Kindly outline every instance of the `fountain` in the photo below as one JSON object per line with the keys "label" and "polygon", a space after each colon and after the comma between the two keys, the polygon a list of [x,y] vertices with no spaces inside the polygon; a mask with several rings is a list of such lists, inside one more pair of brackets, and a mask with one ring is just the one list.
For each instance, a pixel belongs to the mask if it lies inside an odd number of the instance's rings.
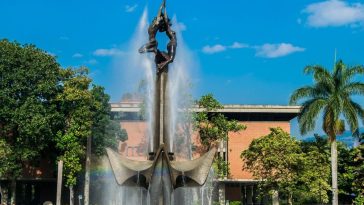
{"label": "fountain", "polygon": [[[148,200],[150,205],[168,205],[172,204],[172,197],[174,190],[180,187],[198,187],[204,185],[208,176],[216,150],[217,149],[213,148],[201,157],[197,159],[186,161],[178,161],[174,155],[173,150],[173,145],[171,141],[170,124],[171,114],[170,99],[168,95],[168,65],[173,62],[176,53],[177,43],[176,33],[171,28],[170,20],[167,15],[165,0],[161,4],[157,15],[148,29],[149,38],[149,42],[139,49],[140,53],[150,52],[155,54],[156,74],[154,101],[154,113],[153,134],[151,142],[148,148],[149,156],[147,161],[135,161],[122,156],[118,153],[107,147],[107,154],[116,180],[119,186],[129,186],[127,185],[142,187],[148,190],[149,199]],[[156,36],[158,32],[166,34],[170,41],[167,46],[167,52],[158,49],[158,43]]]}

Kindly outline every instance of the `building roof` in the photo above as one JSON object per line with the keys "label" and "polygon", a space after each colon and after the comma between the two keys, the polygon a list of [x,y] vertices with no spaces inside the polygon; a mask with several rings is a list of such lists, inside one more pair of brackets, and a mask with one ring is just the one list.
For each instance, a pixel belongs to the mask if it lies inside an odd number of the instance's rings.
{"label": "building roof", "polygon": [[[225,113],[230,112],[237,113],[235,112],[242,113],[275,113],[296,113],[296,114],[300,113],[301,107],[302,106],[296,106],[274,105],[251,105],[229,104],[225,104],[223,109],[217,111],[219,112],[223,112]],[[129,102],[125,103],[110,103],[111,107],[111,111],[115,112],[119,111],[132,112],[139,112],[140,110],[140,102]],[[192,109],[194,110],[192,111],[202,111],[202,109],[196,107]]]}
{"label": "building roof", "polygon": [[[301,106],[295,106],[273,105],[249,105],[229,104],[225,104],[223,108],[216,111],[222,113],[228,117],[243,121],[247,120],[250,121],[259,121],[268,119],[272,120],[283,121],[291,120],[299,114],[301,110]],[[110,103],[112,112],[127,112],[131,113],[140,111],[140,102],[123,102],[121,103]],[[197,107],[193,107],[190,111],[197,112],[203,111],[202,109]]]}

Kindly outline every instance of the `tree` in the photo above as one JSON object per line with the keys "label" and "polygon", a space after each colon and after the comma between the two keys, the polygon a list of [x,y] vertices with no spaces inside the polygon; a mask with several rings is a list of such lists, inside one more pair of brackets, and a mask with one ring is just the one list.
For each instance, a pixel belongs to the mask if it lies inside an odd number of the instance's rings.
{"label": "tree", "polygon": [[6,175],[12,182],[12,186],[11,203],[15,203],[16,179],[20,176],[22,168],[41,155],[53,142],[53,137],[60,126],[61,119],[57,109],[57,105],[54,99],[60,93],[60,81],[59,74],[61,69],[54,57],[39,49],[32,45],[24,45],[6,40],[0,40],[0,138],[2,142],[4,150],[8,156],[6,162],[9,166],[7,168]]}
{"label": "tree", "polygon": [[352,82],[356,74],[364,74],[364,67],[360,66],[351,67],[347,67],[342,61],[338,61],[335,66],[332,72],[331,72],[319,65],[313,66],[307,66],[304,70],[305,74],[313,74],[314,85],[310,86],[306,86],[298,89],[293,93],[290,99],[290,104],[296,104],[302,99],[302,110],[298,117],[301,134],[305,134],[309,131],[314,129],[318,117],[322,112],[323,122],[322,128],[328,136],[331,143],[331,160],[332,182],[333,204],[338,205],[337,168],[337,149],[336,136],[344,131],[344,122],[340,117],[344,117],[353,134],[358,132],[358,123],[359,119],[364,120],[364,111],[360,104],[353,101],[351,97],[354,95],[364,95],[364,83],[357,81]]}
{"label": "tree", "polygon": [[[241,124],[237,121],[226,118],[223,114],[219,112],[219,109],[223,109],[223,106],[214,98],[212,94],[208,94],[201,97],[196,103],[201,110],[194,115],[194,129],[198,132],[200,140],[202,144],[204,149],[207,150],[216,143],[220,141],[227,141],[229,132],[237,132],[246,129],[246,126]],[[229,171],[228,162],[220,156],[219,156],[215,162],[215,167],[217,167],[217,172],[220,177],[228,175]]]}
{"label": "tree", "polygon": [[74,69],[68,69],[62,70],[63,82],[63,92],[57,97],[61,105],[61,110],[64,115],[65,122],[64,129],[57,133],[57,147],[61,152],[61,156],[59,157],[64,163],[64,173],[66,180],[66,186],[69,187],[70,193],[70,205],[73,205],[74,195],[73,188],[77,182],[77,175],[82,169],[82,162],[85,156],[85,146],[87,138],[91,136],[92,120],[92,113],[91,109],[92,103],[92,95],[89,90],[89,86],[92,80],[87,76],[88,72],[87,68]]}
{"label": "tree", "polygon": [[92,147],[93,153],[97,156],[102,156],[105,152],[105,147],[116,147],[117,138],[119,140],[128,136],[121,130],[121,129],[119,124],[111,121],[110,116],[111,107],[109,103],[110,97],[105,92],[104,88],[100,86],[93,85],[92,89],[90,90],[92,97],[92,104],[91,109],[93,122],[92,129]]}
{"label": "tree", "polygon": [[[0,165],[0,177],[10,179],[12,188],[11,203],[15,203],[16,178],[20,177],[25,165],[30,166],[33,161],[46,156],[48,160],[53,161],[57,159],[64,159],[66,184],[71,189],[77,182],[76,177],[84,167],[82,163],[85,157],[86,145],[91,143],[92,137],[92,148],[97,156],[102,155],[106,146],[116,147],[117,140],[125,140],[127,136],[125,130],[121,130],[120,125],[110,119],[109,97],[101,86],[90,86],[92,80],[88,77],[88,68],[72,69],[62,69],[54,57],[32,45],[23,45],[5,40],[0,40]],[[89,153],[90,160],[91,149],[88,149]]]}
{"label": "tree", "polygon": [[330,161],[329,163],[330,150],[327,139],[315,134],[315,141],[303,142],[300,143],[301,148],[305,158],[303,162],[303,169],[299,178],[300,182],[297,188],[296,194],[298,199],[302,202],[307,202],[311,204],[316,203],[329,203],[328,191],[330,190],[329,178],[330,180]]}
{"label": "tree", "polygon": [[352,186],[353,186],[353,190],[356,196],[355,201],[356,204],[364,204],[364,140],[364,133],[362,133],[361,137],[361,141],[359,146],[353,149],[353,153],[354,159],[353,157],[354,167],[353,169],[354,173],[354,178]]}
{"label": "tree", "polygon": [[91,153],[101,157],[105,152],[105,147],[116,147],[117,140],[128,138],[125,131],[121,130],[120,125],[115,125],[115,122],[110,120],[110,114],[111,108],[108,102],[110,98],[104,91],[103,87],[95,85],[90,86],[92,81],[88,76],[88,69],[83,67],[78,69],[68,69],[62,70],[63,78],[63,91],[58,97],[61,106],[61,113],[64,113],[65,122],[63,130],[58,133],[57,142],[57,146],[61,153],[60,159],[64,160],[64,173],[66,177],[66,185],[70,190],[70,203],[73,203],[73,188],[77,183],[77,175],[82,171],[83,165],[82,161],[86,158],[85,171],[84,201],[87,205],[89,202],[90,169],[91,163]]}
{"label": "tree", "polygon": [[261,186],[271,191],[276,190],[287,194],[289,204],[292,204],[292,196],[298,182],[300,173],[303,169],[304,161],[304,157],[299,142],[293,138],[286,132],[279,128],[271,128],[271,133],[265,136],[253,140],[248,149],[244,150],[241,154],[241,158],[245,161],[243,168],[250,171],[257,180],[259,178]]}
{"label": "tree", "polygon": [[[354,178],[352,186],[354,194],[355,194],[355,201],[354,199],[355,204],[364,204],[364,143],[361,143],[359,146],[353,149],[352,153],[354,157],[353,159],[354,165],[353,172]],[[364,139],[364,133],[361,138]]]}
{"label": "tree", "polygon": [[339,150],[339,154],[338,167],[339,172],[338,179],[340,187],[340,194],[346,198],[350,204],[352,199],[355,204],[364,204],[364,145],[362,141],[358,146],[350,149],[346,146],[342,145],[338,146]]}

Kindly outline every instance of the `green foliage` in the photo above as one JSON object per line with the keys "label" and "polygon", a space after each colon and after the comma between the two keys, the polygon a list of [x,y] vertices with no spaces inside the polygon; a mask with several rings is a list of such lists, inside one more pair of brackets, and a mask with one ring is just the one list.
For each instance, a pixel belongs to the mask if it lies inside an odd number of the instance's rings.
{"label": "green foliage", "polygon": [[53,137],[59,128],[62,121],[57,109],[57,105],[54,99],[60,91],[60,68],[54,57],[39,49],[32,45],[21,45],[15,42],[10,42],[7,40],[0,40],[0,137],[3,145],[2,152],[7,153],[8,177],[17,178],[21,172],[22,167],[36,158],[40,156],[41,152],[52,147]]}
{"label": "green foliage", "polygon": [[60,157],[64,162],[64,173],[66,177],[66,186],[73,186],[77,183],[76,178],[78,174],[82,169],[83,161],[85,157],[86,141],[88,137],[92,137],[92,153],[98,156],[105,154],[105,147],[116,147],[118,140],[125,140],[127,137],[125,130],[121,130],[120,126],[117,122],[110,120],[110,106],[108,102],[110,98],[104,91],[103,87],[94,85],[89,89],[92,80],[88,76],[88,68],[70,69],[62,70],[63,84],[63,92],[57,96],[65,122],[64,127],[57,135],[57,148],[62,152]]}
{"label": "green foliage", "polygon": [[362,200],[364,193],[364,144],[360,142],[360,145],[354,148],[350,149],[344,145],[339,146],[339,167],[338,165],[339,176],[338,174],[340,189],[340,193],[343,197],[351,199],[352,196],[355,196],[356,200]]}
{"label": "green foliage", "polygon": [[110,147],[117,148],[117,140],[124,141],[128,138],[125,130],[122,130],[119,123],[110,119],[110,112],[111,108],[109,104],[110,97],[105,92],[103,87],[94,85],[91,90],[92,98],[92,102],[91,109],[93,122],[92,127],[92,152],[98,156],[105,154],[105,147]]}
{"label": "green foliage", "polygon": [[304,157],[299,143],[286,132],[279,128],[271,128],[271,133],[258,139],[253,140],[248,149],[241,153],[241,157],[245,162],[243,168],[251,172],[255,178],[262,180],[262,186],[265,187],[291,193],[293,192],[298,181],[300,172],[303,168]]}
{"label": "green foliage", "polygon": [[301,142],[292,137],[280,128],[271,128],[271,133],[266,136],[253,140],[248,149],[241,153],[241,158],[245,161],[244,169],[249,170],[255,178],[261,180],[261,188],[269,190],[279,190],[283,195],[292,196],[301,203],[326,203],[330,200],[327,193],[330,189],[329,183],[330,177],[329,146],[326,140],[316,135],[316,141],[312,142]]}
{"label": "green foliage", "polygon": [[353,190],[357,197],[356,201],[357,200],[359,200],[364,201],[364,143],[360,143],[362,144],[356,148],[352,151],[353,156],[353,172],[354,176],[353,185]]}
{"label": "green foliage", "polygon": [[296,191],[298,198],[302,201],[306,200],[312,203],[314,202],[325,203],[329,203],[328,191],[330,190],[330,186],[329,182],[330,178],[330,163],[329,159],[330,155],[330,148],[327,140],[317,135],[315,135],[316,140],[312,142],[302,142],[301,147],[305,157],[304,163],[303,165],[304,169],[301,173],[300,177],[301,185]]}
{"label": "green foliage", "polygon": [[[0,139],[0,165],[1,163],[0,170],[0,178],[5,178],[11,175],[12,171],[15,170],[20,170],[20,169],[18,166],[20,165],[16,164],[16,160],[14,159],[14,155],[11,148],[6,142],[4,139]],[[18,175],[21,173],[18,173],[14,175]]]}
{"label": "green foliage", "polygon": [[[236,132],[247,129],[245,125],[239,123],[238,121],[234,120],[227,119],[224,115],[219,112],[218,113],[219,109],[223,109],[223,106],[214,98],[212,94],[207,94],[209,95],[202,96],[196,103],[201,110],[201,111],[194,114],[194,124],[193,129],[198,132],[201,143],[205,149],[208,149],[215,144],[220,141],[227,141],[229,132]],[[224,159],[219,156],[215,160],[213,166],[215,170],[219,177],[229,176],[229,164]]]}
{"label": "green foliage", "polygon": [[198,131],[201,142],[206,148],[210,148],[211,144],[215,143],[220,140],[228,140],[228,132],[236,132],[247,129],[245,125],[240,124],[235,120],[231,120],[227,119],[224,115],[218,112],[218,110],[224,107],[214,98],[212,94],[207,95],[203,96],[196,103],[202,110],[201,112],[197,112],[194,117],[194,129]]}
{"label": "green foliage", "polygon": [[241,202],[239,201],[231,201],[230,200],[229,205],[241,205]]}
{"label": "green foliage", "polygon": [[[54,57],[32,45],[23,45],[5,40],[0,40],[0,165],[0,177],[5,177],[15,179],[19,177],[25,164],[32,164],[32,160],[37,159],[47,153],[55,154],[64,161],[64,172],[67,186],[72,186],[76,184],[76,176],[83,169],[82,163],[85,156],[86,138],[92,137],[94,154],[99,155],[103,154],[105,146],[116,146],[117,140],[125,140],[127,136],[118,123],[110,120],[109,96],[104,92],[104,88],[94,85],[90,90],[92,80],[88,77],[88,68],[70,69],[61,69]],[[49,160],[56,160],[53,158],[48,156]]]}
{"label": "green foliage", "polygon": [[85,142],[87,137],[91,136],[93,114],[91,110],[93,101],[92,94],[89,90],[89,86],[92,80],[88,78],[88,70],[85,68],[81,68],[76,70],[70,69],[61,70],[64,78],[63,92],[56,98],[60,101],[62,113],[64,114],[65,124],[65,128],[57,133],[57,148],[62,152],[60,157],[64,162],[64,173],[66,180],[66,186],[73,186],[77,183],[76,178],[77,174],[82,170],[82,162],[85,156]]}
{"label": "green foliage", "polygon": [[353,202],[355,205],[363,205],[364,203],[364,195],[360,195],[358,196],[357,196]]}
{"label": "green foliage", "polygon": [[229,163],[222,158],[221,156],[217,156],[214,160],[213,164],[213,168],[215,173],[219,178],[223,178],[230,175],[230,172]]}

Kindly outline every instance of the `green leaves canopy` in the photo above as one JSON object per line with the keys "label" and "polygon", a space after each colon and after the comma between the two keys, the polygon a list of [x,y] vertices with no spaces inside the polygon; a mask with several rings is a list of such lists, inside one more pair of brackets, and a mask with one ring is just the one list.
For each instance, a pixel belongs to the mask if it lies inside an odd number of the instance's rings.
{"label": "green leaves canopy", "polygon": [[243,168],[251,172],[256,179],[260,180],[260,185],[264,188],[270,190],[277,190],[289,196],[296,195],[299,200],[308,199],[313,199],[316,203],[321,199],[322,202],[328,202],[328,197],[327,192],[330,188],[328,181],[330,173],[328,156],[327,143],[320,138],[316,138],[316,142],[308,143],[302,143],[292,137],[286,132],[280,128],[271,128],[271,133],[265,136],[256,139],[250,144],[249,148],[241,153],[241,157],[245,163]]}
{"label": "green leaves canopy", "polygon": [[65,161],[64,166],[67,185],[71,186],[76,184],[76,176],[82,169],[82,163],[85,153],[86,137],[93,136],[93,152],[98,155],[103,154],[104,146],[115,146],[117,138],[126,139],[126,135],[109,117],[110,107],[108,103],[109,98],[102,87],[94,85],[90,90],[92,79],[88,78],[88,68],[72,69],[62,69],[54,57],[32,45],[23,45],[5,40],[0,40],[0,165],[0,177],[15,179],[20,176],[23,166],[30,165],[32,161],[46,157],[50,160],[56,160],[57,156]]}
{"label": "green leaves canopy", "polygon": [[[60,68],[54,57],[31,45],[26,45],[22,46],[17,43],[13,43],[6,40],[0,40],[0,139],[6,150],[3,150],[8,156],[5,164],[9,164],[8,177],[16,178],[20,173],[22,164],[27,163],[40,155],[51,143],[56,132],[59,129],[61,120],[54,97],[60,92]],[[9,166],[11,164],[18,166]]]}
{"label": "green leaves canopy", "polygon": [[214,143],[219,140],[228,140],[228,132],[237,132],[246,129],[246,126],[241,124],[235,120],[230,120],[225,117],[222,113],[218,112],[220,108],[223,109],[223,106],[214,98],[212,94],[208,94],[201,97],[196,103],[201,110],[201,111],[196,113],[194,117],[194,128],[198,131],[201,142],[204,146],[208,148]]}

